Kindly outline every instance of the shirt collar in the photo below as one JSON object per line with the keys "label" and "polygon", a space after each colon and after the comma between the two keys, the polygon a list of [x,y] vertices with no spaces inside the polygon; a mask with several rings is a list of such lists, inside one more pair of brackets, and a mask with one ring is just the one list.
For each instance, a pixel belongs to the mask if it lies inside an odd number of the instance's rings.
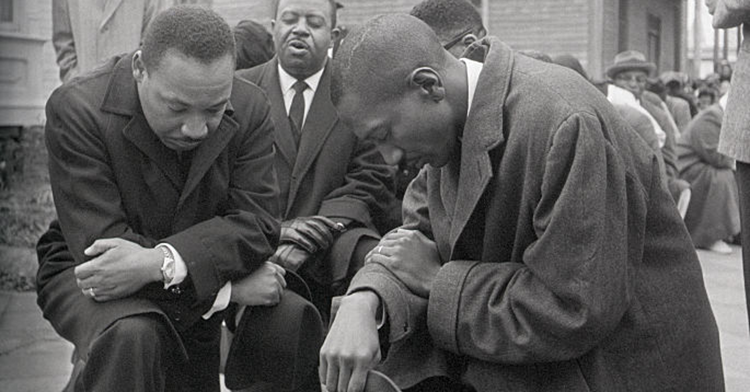
{"label": "shirt collar", "polygon": [[[292,87],[297,80],[297,79],[285,71],[279,61],[278,66],[280,86],[282,94],[286,94]],[[325,65],[317,72],[304,80],[307,83],[308,87],[312,92],[314,94],[318,86],[323,73],[325,68]]]}
{"label": "shirt collar", "polygon": [[460,58],[459,60],[465,64],[468,86],[468,95],[467,118],[470,113],[473,100],[480,74],[483,68],[483,64],[477,61],[472,60],[467,58]]}

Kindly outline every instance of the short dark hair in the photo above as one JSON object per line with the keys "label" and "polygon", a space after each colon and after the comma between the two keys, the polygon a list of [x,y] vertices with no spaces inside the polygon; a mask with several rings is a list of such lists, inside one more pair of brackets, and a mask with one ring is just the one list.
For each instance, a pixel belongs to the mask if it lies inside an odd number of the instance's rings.
{"label": "short dark hair", "polygon": [[409,85],[409,74],[418,67],[431,67],[437,70],[443,70],[446,55],[451,55],[443,49],[434,31],[423,22],[409,15],[395,13],[377,16],[352,30],[343,41],[332,61],[331,98],[336,106],[345,94],[354,91],[361,93],[360,97],[364,97],[368,103],[374,104],[383,100],[393,98],[403,93]]}
{"label": "short dark hair", "polygon": [[204,63],[209,63],[230,54],[234,62],[236,58],[234,37],[229,26],[221,16],[212,10],[197,6],[181,5],[172,7],[158,14],[149,25],[146,30],[142,46],[142,58],[147,69],[156,69],[167,51],[174,50],[188,57]]}
{"label": "short dark hair", "polygon": [[414,6],[409,14],[423,21],[433,29],[440,38],[442,40],[450,39],[454,35],[471,27],[474,34],[481,34],[485,29],[480,15],[474,6],[466,0],[425,0]]}
{"label": "short dark hair", "polygon": [[[337,24],[337,11],[339,7],[339,3],[334,0],[327,0],[328,2],[330,11],[331,29],[335,28]],[[278,13],[279,4],[281,0],[273,0],[274,2],[273,6],[274,12],[274,19]]]}
{"label": "short dark hair", "polygon": [[236,43],[237,56],[236,61],[236,70],[251,68],[255,66],[266,62],[274,56],[275,52],[273,37],[263,25],[255,21],[249,20],[242,20],[238,24],[233,30]]}

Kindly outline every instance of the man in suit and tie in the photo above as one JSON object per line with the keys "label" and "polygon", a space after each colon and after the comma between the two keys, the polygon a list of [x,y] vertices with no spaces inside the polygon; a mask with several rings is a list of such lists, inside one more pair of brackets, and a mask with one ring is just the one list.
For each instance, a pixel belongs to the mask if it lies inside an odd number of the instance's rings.
{"label": "man in suit and tie", "polygon": [[58,218],[39,241],[38,304],[57,332],[74,344],[81,363],[69,386],[76,391],[218,391],[220,311],[231,301],[242,305],[269,306],[291,298],[281,293],[286,285],[284,269],[267,261],[276,248],[280,229],[277,200],[278,192],[273,165],[273,131],[269,106],[260,88],[234,77],[235,47],[230,27],[217,13],[198,7],[174,7],[158,15],[146,32],[142,50],[110,59],[104,66],[59,87],[48,100],[45,136],[49,154],[49,172]]}
{"label": "man in suit and tie", "polygon": [[336,27],[336,2],[331,0],[279,0],[276,5],[275,19],[272,23],[276,55],[271,61],[248,70],[239,71],[238,75],[260,86],[266,93],[271,104],[271,115],[274,122],[276,152],[275,164],[280,188],[280,207],[283,219],[280,243],[272,260],[288,269],[297,270],[310,286],[314,302],[325,318],[328,313],[331,297],[345,289],[347,280],[362,264],[365,255],[379,241],[378,220],[385,217],[385,211],[393,196],[392,169],[386,165],[373,144],[360,141],[339,119],[330,99],[330,63],[327,53],[338,33]]}

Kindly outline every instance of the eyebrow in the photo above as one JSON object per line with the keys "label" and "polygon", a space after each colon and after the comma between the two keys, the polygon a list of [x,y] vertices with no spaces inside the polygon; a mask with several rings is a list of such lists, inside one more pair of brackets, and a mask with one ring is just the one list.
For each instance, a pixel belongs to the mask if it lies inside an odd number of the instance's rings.
{"label": "eyebrow", "polygon": [[[175,103],[179,105],[189,107],[194,105],[191,104],[183,101],[178,98],[171,98],[164,96],[166,97],[162,97],[167,101],[171,103]],[[207,107],[205,108],[214,108],[225,105],[229,100],[228,96],[227,98],[224,98],[218,102]]]}

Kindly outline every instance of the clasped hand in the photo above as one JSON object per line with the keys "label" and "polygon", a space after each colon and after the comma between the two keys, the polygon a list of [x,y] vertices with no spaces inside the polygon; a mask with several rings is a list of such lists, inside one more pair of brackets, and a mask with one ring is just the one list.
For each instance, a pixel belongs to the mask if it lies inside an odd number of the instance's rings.
{"label": "clasped hand", "polygon": [[90,246],[84,250],[84,254],[94,258],[75,267],[74,272],[78,286],[87,295],[99,302],[103,302],[126,297],[134,293],[149,283],[161,280],[161,265],[164,257],[161,250],[152,248],[145,248],[136,243],[119,238],[98,239]]}
{"label": "clasped hand", "polygon": [[272,306],[278,304],[282,298],[283,292],[287,285],[285,278],[286,271],[283,267],[267,261],[251,274],[243,279],[232,283],[231,297],[230,301],[241,305],[252,306]]}
{"label": "clasped hand", "polygon": [[365,263],[375,262],[384,266],[400,280],[415,294],[428,299],[435,278],[442,265],[436,243],[417,230],[408,230],[399,228],[388,233],[382,238],[378,245],[365,256]]}

